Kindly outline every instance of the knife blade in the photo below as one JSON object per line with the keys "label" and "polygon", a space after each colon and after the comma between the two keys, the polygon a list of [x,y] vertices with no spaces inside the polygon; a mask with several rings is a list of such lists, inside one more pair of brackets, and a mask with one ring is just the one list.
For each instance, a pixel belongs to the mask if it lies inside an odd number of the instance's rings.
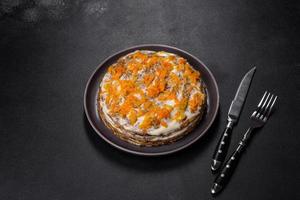
{"label": "knife blade", "polygon": [[231,104],[228,112],[227,123],[226,127],[221,136],[214,152],[211,167],[212,172],[216,172],[220,167],[225,159],[230,143],[232,130],[234,125],[236,124],[238,120],[245,101],[249,89],[254,75],[256,70],[256,67],[254,67],[246,73],[241,81],[234,98]]}

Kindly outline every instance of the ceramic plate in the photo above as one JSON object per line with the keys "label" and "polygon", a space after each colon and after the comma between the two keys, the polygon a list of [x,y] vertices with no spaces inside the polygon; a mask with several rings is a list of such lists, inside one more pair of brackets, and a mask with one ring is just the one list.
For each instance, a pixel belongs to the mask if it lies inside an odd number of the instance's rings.
{"label": "ceramic plate", "polygon": [[[176,152],[185,148],[192,144],[203,136],[211,126],[216,117],[219,106],[219,96],[218,87],[215,78],[207,67],[199,59],[183,50],[171,46],[152,44],[142,45],[132,47],[119,52],[109,57],[99,65],[90,78],[87,83],[84,96],[84,107],[87,118],[93,128],[100,137],[113,146],[124,151],[135,154],[149,156],[155,156],[168,154]],[[109,66],[117,61],[120,57],[137,50],[141,50],[164,51],[176,54],[186,59],[190,65],[200,72],[206,87],[207,97],[207,108],[203,117],[199,123],[192,131],[182,138],[173,143],[155,147],[143,147],[137,146],[122,140],[115,136],[110,129],[105,126],[97,112],[97,95],[101,81]]]}

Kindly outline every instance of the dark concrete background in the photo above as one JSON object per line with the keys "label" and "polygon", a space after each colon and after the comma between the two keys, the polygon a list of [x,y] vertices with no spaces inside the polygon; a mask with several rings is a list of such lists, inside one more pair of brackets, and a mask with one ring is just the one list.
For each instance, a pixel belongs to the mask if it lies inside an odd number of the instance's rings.
{"label": "dark concrete background", "polygon": [[[247,119],[265,90],[273,91],[280,97],[274,113],[265,127],[258,131],[244,155],[229,185],[216,199],[252,199],[299,199],[300,174],[299,93],[300,63],[299,52],[299,2],[278,0],[270,1],[212,1],[208,0],[164,1],[142,1],[42,0],[38,1],[18,0],[0,0],[0,7],[0,199],[40,199],[59,200],[63,199],[82,200],[98,199],[159,200],[180,200],[211,199],[210,188],[214,178],[210,172],[210,161],[216,143],[225,123],[227,110],[244,73],[254,65],[258,66],[257,71],[241,117],[238,126],[234,129],[231,151],[247,127]],[[148,158],[133,156],[115,149],[100,139],[93,131],[84,117],[83,104],[83,95],[86,82],[97,65],[109,55],[125,48],[142,43],[158,43],[176,46],[189,52],[201,59],[211,70],[215,76],[219,85],[221,102],[219,115],[211,130],[203,139],[182,152],[170,156],[155,158]]]}

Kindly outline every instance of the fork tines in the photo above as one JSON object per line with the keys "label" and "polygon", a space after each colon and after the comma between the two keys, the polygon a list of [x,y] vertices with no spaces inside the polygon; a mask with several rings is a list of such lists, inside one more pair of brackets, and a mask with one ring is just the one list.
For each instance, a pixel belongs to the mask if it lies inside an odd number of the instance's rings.
{"label": "fork tines", "polygon": [[274,105],[277,99],[277,96],[274,95],[267,91],[265,91],[265,92],[257,107],[257,108],[252,115],[253,118],[254,116],[261,119],[262,120],[267,120],[267,119],[270,115]]}

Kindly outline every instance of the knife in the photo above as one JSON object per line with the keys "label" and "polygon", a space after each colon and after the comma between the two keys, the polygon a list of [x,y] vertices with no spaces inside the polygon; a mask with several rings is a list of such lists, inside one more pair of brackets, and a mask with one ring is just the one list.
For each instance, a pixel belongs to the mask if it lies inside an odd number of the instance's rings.
{"label": "knife", "polygon": [[211,165],[211,169],[213,173],[217,171],[225,160],[226,154],[228,150],[231,138],[231,135],[233,127],[237,122],[244,104],[249,88],[255,72],[256,71],[256,67],[254,67],[246,73],[243,78],[240,84],[233,100],[231,103],[228,113],[227,123],[226,127],[221,136],[214,152],[212,161]]}

